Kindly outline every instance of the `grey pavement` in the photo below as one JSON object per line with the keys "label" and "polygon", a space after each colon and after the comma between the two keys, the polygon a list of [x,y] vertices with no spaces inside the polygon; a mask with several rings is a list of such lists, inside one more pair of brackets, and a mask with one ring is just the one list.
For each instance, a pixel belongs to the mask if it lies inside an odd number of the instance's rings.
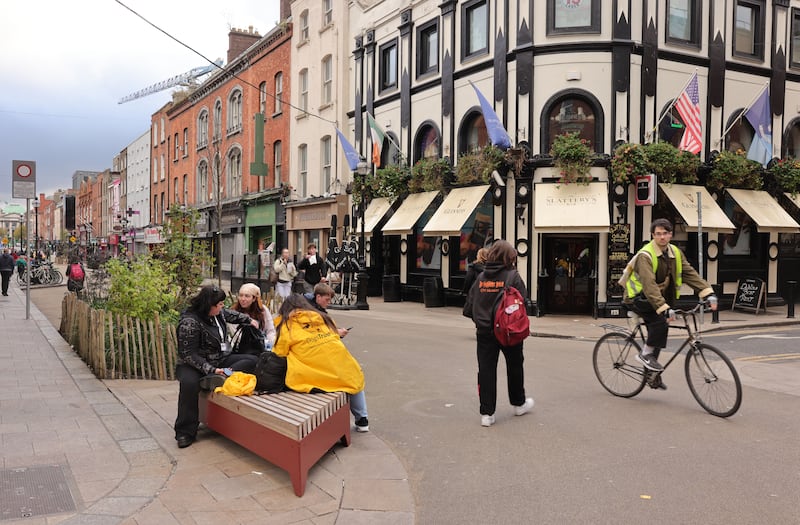
{"label": "grey pavement", "polygon": [[[0,332],[3,338],[0,360],[4,373],[0,381],[0,433],[3,482],[26,470],[34,474],[46,466],[61,476],[57,489],[33,492],[41,514],[31,515],[32,506],[21,506],[5,490],[0,497],[0,521],[13,522],[17,512],[26,524],[202,524],[206,523],[409,524],[417,521],[420,495],[414,485],[418,478],[383,439],[380,424],[367,434],[353,433],[351,447],[336,446],[312,469],[305,496],[296,498],[287,474],[211,431],[202,430],[196,443],[187,449],[176,448],[172,431],[177,395],[177,382],[96,379],[35,304],[31,306],[31,320],[25,320],[25,292],[12,283],[9,297],[0,297]],[[469,327],[457,308],[427,309],[420,303],[385,303],[379,298],[370,298],[370,311],[334,313],[343,320],[360,319],[364,328],[400,317],[429,326]],[[625,320],[562,316],[531,318],[536,336],[592,340],[603,332],[603,323],[624,324]],[[798,322],[787,318],[785,306],[757,315],[746,312],[722,312],[720,324],[712,325],[708,315],[704,330],[738,329]],[[744,384],[776,391],[775,367],[766,364],[736,362]],[[800,396],[800,376],[792,366],[778,382],[783,393]],[[67,489],[74,509],[49,504]],[[49,300],[60,304],[64,286],[54,289]]]}

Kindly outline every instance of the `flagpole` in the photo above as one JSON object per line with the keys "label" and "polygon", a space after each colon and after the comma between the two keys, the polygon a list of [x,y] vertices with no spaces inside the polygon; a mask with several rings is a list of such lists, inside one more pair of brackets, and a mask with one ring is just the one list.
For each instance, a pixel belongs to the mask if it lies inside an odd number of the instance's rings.
{"label": "flagpole", "polygon": [[[392,138],[388,133],[384,132],[384,136],[395,148],[400,155],[402,160],[404,161],[407,166],[410,165],[407,158],[400,147]],[[377,125],[377,121],[373,115],[367,111],[366,113]],[[370,132],[370,142],[372,142],[372,137]]]}
{"label": "flagpole", "polygon": [[722,144],[726,135],[735,124],[741,120],[752,106],[769,86],[769,81],[766,81],[762,89],[758,92],[756,96],[752,98],[745,108],[741,111],[737,118],[727,127],[726,127],[721,136],[715,143],[718,146]]}
{"label": "flagpole", "polygon": [[652,130],[650,130],[650,134],[655,133],[655,142],[658,142],[658,127],[667,115],[669,115],[670,110],[674,107],[677,102],[682,94],[686,89],[691,82],[693,78],[697,75],[698,69],[696,68],[694,73],[690,77],[689,79],[679,91],[678,96],[673,98],[670,104],[664,112],[660,119],[656,122]]}

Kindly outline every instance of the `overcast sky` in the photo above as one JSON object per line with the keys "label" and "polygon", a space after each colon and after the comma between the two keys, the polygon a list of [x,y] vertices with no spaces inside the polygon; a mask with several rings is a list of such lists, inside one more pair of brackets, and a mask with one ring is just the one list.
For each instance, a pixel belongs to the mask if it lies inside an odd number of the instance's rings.
{"label": "overcast sky", "polygon": [[[72,173],[77,170],[101,171],[111,167],[112,157],[150,128],[150,115],[170,99],[172,89],[119,105],[118,100],[135,91],[207,63],[204,59],[152,27],[114,0],[3,0],[0,23],[0,207],[5,202],[25,203],[11,198],[11,160],[31,160],[36,162],[37,193],[51,194],[56,189],[70,187]],[[279,21],[279,0],[121,0],[124,4],[210,59],[227,58],[229,28],[254,28],[263,36]]]}

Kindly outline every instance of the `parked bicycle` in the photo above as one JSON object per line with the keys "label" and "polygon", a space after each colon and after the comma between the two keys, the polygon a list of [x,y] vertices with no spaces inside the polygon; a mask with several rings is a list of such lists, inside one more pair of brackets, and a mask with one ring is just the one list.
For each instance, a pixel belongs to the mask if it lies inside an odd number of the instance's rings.
{"label": "parked bicycle", "polygon": [[687,338],[664,366],[662,371],[656,372],[645,369],[634,357],[642,350],[638,340],[645,341],[643,321],[639,317],[632,331],[625,327],[607,324],[601,326],[608,332],[597,340],[593,353],[593,364],[596,376],[604,388],[613,395],[621,397],[632,397],[640,393],[646,384],[657,385],[661,375],[684,349],[688,348],[684,366],[685,375],[692,394],[701,407],[713,415],[721,417],[729,417],[736,413],[740,407],[742,399],[742,389],[739,377],[730,359],[717,348],[702,342],[696,316],[708,303],[702,302],[690,310],[675,310],[677,317],[684,323],[671,323],[669,328],[687,330]]}
{"label": "parked bicycle", "polygon": [[64,275],[55,268],[52,263],[48,262],[40,262],[42,263],[34,264],[28,271],[27,267],[22,273],[17,273],[17,282],[22,286],[26,285],[27,279],[26,272],[31,271],[30,278],[31,285],[42,284],[53,284],[55,285],[63,283]]}

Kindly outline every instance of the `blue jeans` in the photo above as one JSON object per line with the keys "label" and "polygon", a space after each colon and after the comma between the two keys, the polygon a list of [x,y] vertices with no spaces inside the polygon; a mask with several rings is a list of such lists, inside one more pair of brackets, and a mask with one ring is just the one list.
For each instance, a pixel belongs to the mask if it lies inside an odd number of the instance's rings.
{"label": "blue jeans", "polygon": [[363,417],[368,417],[366,400],[364,391],[363,390],[355,394],[349,394],[348,396],[350,404],[350,408],[351,412],[356,419],[357,420]]}

